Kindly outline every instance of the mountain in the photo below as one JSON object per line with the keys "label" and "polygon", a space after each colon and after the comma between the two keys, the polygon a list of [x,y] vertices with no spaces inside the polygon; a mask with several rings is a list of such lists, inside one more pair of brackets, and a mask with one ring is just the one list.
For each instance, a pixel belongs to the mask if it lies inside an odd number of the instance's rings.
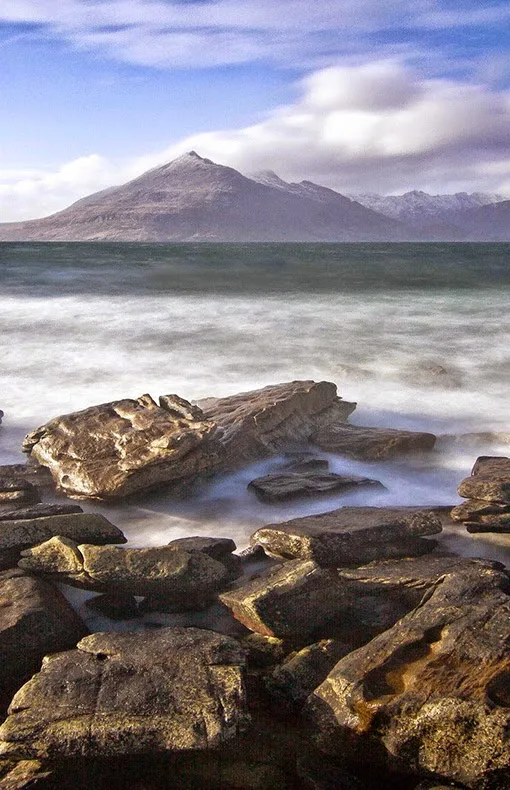
{"label": "mountain", "polygon": [[62,211],[42,219],[13,223],[0,223],[0,240],[55,241],[359,241],[385,240],[394,241],[416,238],[416,232],[399,221],[384,216],[332,190],[307,182],[295,185],[287,184],[273,173],[265,175],[265,180],[250,178],[232,168],[218,165],[192,151],[167,164],[153,169],[124,185],[107,189],[82,199]]}
{"label": "mountain", "polygon": [[453,194],[431,195],[422,191],[414,190],[401,195],[384,196],[372,193],[358,194],[348,194],[350,198],[379,213],[418,228],[425,228],[435,224],[455,226],[467,212],[477,209],[483,206],[505,200],[503,195],[476,192],[470,194],[463,192]]}
{"label": "mountain", "polygon": [[487,205],[465,212],[457,218],[457,224],[465,230],[467,240],[486,241],[510,241],[510,199],[500,202]]}

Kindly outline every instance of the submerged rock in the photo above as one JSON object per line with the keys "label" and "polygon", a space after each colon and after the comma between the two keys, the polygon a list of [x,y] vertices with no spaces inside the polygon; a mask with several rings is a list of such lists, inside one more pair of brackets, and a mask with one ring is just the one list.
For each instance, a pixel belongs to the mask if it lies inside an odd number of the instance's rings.
{"label": "submerged rock", "polygon": [[75,646],[78,640],[87,633],[87,628],[61,593],[45,581],[29,576],[19,569],[12,569],[0,573],[0,709],[5,707],[14,692],[39,668],[42,658],[48,653],[64,650]]}
{"label": "submerged rock", "polygon": [[248,484],[248,488],[253,490],[259,499],[264,502],[280,502],[302,497],[312,497],[337,493],[361,486],[383,487],[379,481],[364,477],[353,475],[341,475],[334,473],[322,473],[314,471],[290,472],[275,473],[255,479]]}
{"label": "submerged rock", "polygon": [[370,461],[383,460],[401,455],[432,450],[436,440],[434,434],[384,428],[377,428],[352,425],[333,425],[317,432],[310,439],[323,450],[339,453],[354,459]]}
{"label": "submerged rock", "polygon": [[46,759],[157,753],[164,751],[182,751],[213,748],[234,737],[248,722],[243,676],[244,653],[235,640],[212,632],[193,628],[164,628],[155,632],[134,634],[114,633],[95,634],[82,640],[76,649],[45,659],[40,672],[18,691],[11,704],[8,718],[0,729],[0,754],[24,759],[36,757]]}
{"label": "submerged rock", "polygon": [[510,674],[510,615],[509,578],[501,569],[481,565],[446,574],[417,608],[384,633],[339,661],[327,678],[308,699],[306,708],[322,750],[355,762],[368,761],[374,765],[408,774],[423,774],[461,783],[469,788],[504,787],[510,782]]}
{"label": "submerged rock", "polygon": [[300,518],[278,524],[272,524],[259,529],[250,538],[251,544],[261,544],[270,554],[286,558],[312,559],[324,566],[367,563],[375,559],[410,556],[426,553],[434,548],[435,542],[424,540],[420,536],[437,534],[442,531],[441,521],[432,510],[415,508],[344,507],[328,513]]}
{"label": "submerged rock", "polygon": [[120,544],[126,542],[126,538],[121,531],[100,514],[78,513],[71,514],[44,516],[33,518],[0,521],[0,568],[14,567],[19,560],[22,550],[35,546],[55,536],[61,536],[81,543],[85,541],[99,545],[111,543]]}
{"label": "submerged rock", "polygon": [[213,599],[218,590],[225,586],[229,578],[229,572],[225,565],[202,552],[196,551],[189,552],[170,546],[141,549],[124,549],[111,546],[79,545],[66,538],[56,537],[22,553],[19,566],[31,572],[43,574],[51,579],[86,589],[107,592],[118,592],[150,597],[157,600],[161,607],[184,608],[203,607]]}

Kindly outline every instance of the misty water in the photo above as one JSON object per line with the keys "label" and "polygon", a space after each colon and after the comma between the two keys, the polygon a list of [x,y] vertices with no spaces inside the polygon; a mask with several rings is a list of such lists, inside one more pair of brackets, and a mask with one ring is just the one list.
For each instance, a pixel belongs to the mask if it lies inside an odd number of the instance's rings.
{"label": "misty water", "polygon": [[[19,444],[26,433],[56,415],[119,398],[176,393],[190,400],[236,393],[294,379],[333,380],[342,398],[359,403],[350,421],[357,424],[425,430],[440,436],[435,449],[425,455],[380,463],[363,463],[328,454],[332,471],[361,473],[380,480],[387,490],[363,488],[347,494],[277,506],[261,504],[246,487],[251,479],[285,462],[276,458],[206,482],[189,501],[177,500],[163,490],[126,504],[86,503],[86,509],[103,513],[124,530],[132,546],[160,545],[183,535],[231,536],[244,549],[250,534],[260,525],[348,505],[458,504],[456,488],[479,454],[510,455],[510,426],[508,417],[510,250],[509,244],[95,244],[0,244],[0,320],[2,344],[0,406],[6,414],[0,429],[0,464],[23,462]],[[510,535],[471,536],[460,526],[446,532],[441,539],[445,547],[470,556],[484,556],[510,563]]]}

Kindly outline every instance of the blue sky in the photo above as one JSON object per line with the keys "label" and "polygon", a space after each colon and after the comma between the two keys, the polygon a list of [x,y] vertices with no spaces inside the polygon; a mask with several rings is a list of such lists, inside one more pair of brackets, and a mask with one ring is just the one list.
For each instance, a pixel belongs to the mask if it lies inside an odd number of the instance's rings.
{"label": "blue sky", "polygon": [[311,179],[345,192],[397,193],[416,188],[434,192],[477,191],[510,194],[510,2],[481,3],[443,0],[337,0],[279,0],[180,0],[0,0],[0,222],[48,214],[91,192],[124,181],[191,148],[208,157],[246,172],[270,168],[289,180]]}

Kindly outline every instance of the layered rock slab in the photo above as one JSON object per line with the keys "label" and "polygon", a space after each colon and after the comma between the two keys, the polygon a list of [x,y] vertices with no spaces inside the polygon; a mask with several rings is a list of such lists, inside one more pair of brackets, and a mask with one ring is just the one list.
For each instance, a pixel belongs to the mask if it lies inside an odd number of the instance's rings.
{"label": "layered rock slab", "polygon": [[444,575],[417,608],[381,635],[341,660],[327,678],[308,699],[306,708],[322,749],[332,754],[340,754],[349,761],[370,761],[374,765],[409,774],[423,774],[461,783],[469,788],[506,787],[510,780],[510,578],[496,563],[477,566]]}
{"label": "layered rock slab", "polygon": [[214,748],[236,735],[248,722],[243,674],[244,653],[235,640],[215,633],[194,628],[165,628],[156,632],[135,634],[111,633],[95,634],[80,641],[76,649],[45,659],[41,670],[15,696],[9,709],[9,716],[0,730],[0,754],[23,759],[36,757],[46,759],[159,753]]}
{"label": "layered rock slab", "polygon": [[107,403],[56,418],[26,436],[23,447],[39,464],[48,467],[58,487],[70,496],[106,499],[117,498],[170,483],[175,484],[189,481],[198,475],[238,466],[242,463],[276,453],[289,443],[307,441],[314,432],[326,425],[345,420],[356,406],[338,397],[335,385],[329,382],[295,381],[229,397],[202,402],[202,409],[175,395],[160,396],[158,405],[149,395]]}
{"label": "layered rock slab", "polygon": [[61,536],[79,542],[88,542],[98,545],[127,543],[122,531],[100,514],[80,513],[74,513],[5,520],[0,520],[0,569],[15,566],[20,558],[21,551],[44,542],[55,536]]}
{"label": "layered rock slab", "polygon": [[385,460],[401,455],[432,450],[436,440],[434,434],[386,428],[377,428],[353,425],[331,425],[315,433],[311,438],[312,442],[323,450],[338,453],[354,459],[369,461]]}
{"label": "layered rock slab", "polygon": [[250,538],[251,544],[261,544],[269,554],[285,558],[312,559],[322,566],[334,566],[366,563],[376,559],[419,555],[432,550],[436,544],[421,537],[442,532],[441,520],[432,510],[412,508],[344,507],[328,513],[300,518],[278,524],[272,524],[259,529]]}
{"label": "layered rock slab", "polygon": [[43,580],[31,577],[18,568],[0,572],[0,708],[5,706],[13,694],[28,677],[39,668],[41,660],[46,654],[71,648],[87,633],[86,627],[60,592]]}
{"label": "layered rock slab", "polygon": [[161,396],[159,405],[147,394],[138,398],[110,402],[56,418],[26,436],[23,445],[24,450],[44,466],[48,467],[58,487],[69,495],[96,498],[109,498],[123,496],[194,475],[218,466],[223,453],[219,444],[214,438],[216,424],[203,418],[201,411],[177,396]]}
{"label": "layered rock slab", "polygon": [[453,508],[451,512],[452,519],[465,523],[468,532],[476,533],[483,532],[510,533],[510,459],[506,457],[481,456],[476,461],[472,469],[471,476],[462,480],[458,487],[459,496],[467,497],[467,501]]}
{"label": "layered rock slab", "polygon": [[377,480],[355,475],[342,475],[328,472],[322,473],[314,471],[298,472],[289,471],[270,474],[253,480],[248,485],[248,489],[253,490],[257,497],[264,502],[280,502],[307,497],[313,497],[329,495],[349,490],[361,486],[369,486],[383,488],[382,484]]}
{"label": "layered rock slab", "polygon": [[69,539],[56,537],[24,552],[19,563],[20,567],[35,574],[43,574],[50,579],[93,591],[124,593],[150,597],[157,600],[161,606],[174,607],[187,609],[204,606],[212,600],[219,589],[226,586],[230,576],[226,566],[203,552],[197,551],[188,552],[172,546],[157,547],[144,549],[124,549],[111,546],[101,546],[85,544],[78,545]]}

